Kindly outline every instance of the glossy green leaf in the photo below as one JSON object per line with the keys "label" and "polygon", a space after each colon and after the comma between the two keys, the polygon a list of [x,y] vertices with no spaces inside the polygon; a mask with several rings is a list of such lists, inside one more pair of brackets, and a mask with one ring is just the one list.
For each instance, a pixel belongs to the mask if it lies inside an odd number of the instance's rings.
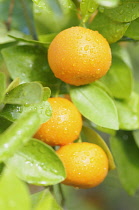
{"label": "glossy green leaf", "polygon": [[128,51],[126,47],[124,46],[126,45],[122,45],[119,41],[118,43],[115,43],[111,44],[111,49],[113,57],[114,56],[116,56],[123,60],[126,64],[128,66],[129,66],[130,69],[134,69],[133,68],[131,60],[131,56],[130,56]]}
{"label": "glossy green leaf", "polygon": [[119,58],[117,56],[113,56],[112,64],[109,70],[105,76],[101,78],[101,82],[103,82],[110,90],[112,94],[115,98],[124,99],[129,97],[131,93],[132,89],[133,80],[132,75],[131,69]]}
{"label": "glossy green leaf", "polygon": [[8,120],[2,117],[0,117],[0,134],[4,132],[11,124],[12,123]]}
{"label": "glossy green leaf", "polygon": [[88,19],[97,8],[98,6],[99,5],[95,2],[97,1],[91,0],[82,0],[80,4],[81,15],[82,15],[83,22],[86,22]]}
{"label": "glossy green leaf", "polygon": [[139,40],[139,29],[138,31],[139,25],[139,18],[135,19],[134,22],[133,20],[125,33],[125,37],[126,36],[133,39],[138,40]]}
{"label": "glossy green leaf", "polygon": [[64,29],[73,26],[80,24],[77,16],[77,12],[76,8],[74,4],[71,0],[56,0],[58,1],[52,0],[47,0],[49,1],[41,0],[33,0],[34,4],[34,14],[36,26],[37,31],[38,35],[44,35],[50,33],[55,33],[59,32]]}
{"label": "glossy green leaf", "polygon": [[115,21],[122,22],[130,22],[134,20],[139,17],[139,0],[133,1],[135,0],[121,0],[119,5],[117,7],[113,8],[105,8],[104,11],[103,11],[105,15],[106,15],[110,18]]}
{"label": "glossy green leaf", "polygon": [[123,186],[127,192],[131,195],[133,195],[139,186],[139,181],[138,177],[139,171],[139,150],[134,141],[134,139],[131,133],[129,132],[118,132],[116,136],[111,138],[111,146],[112,152],[114,156],[116,163],[117,168],[119,175],[120,180]]}
{"label": "glossy green leaf", "polygon": [[46,101],[51,95],[51,91],[48,87],[44,87],[43,90],[43,100]]}
{"label": "glossy green leaf", "polygon": [[119,23],[114,21],[108,17],[104,14],[99,12],[95,17],[92,22],[88,27],[92,29],[92,30],[96,30],[100,33],[107,39],[109,43],[113,43],[117,41],[122,38],[124,34],[128,27],[129,27],[130,23]]}
{"label": "glossy green leaf", "polygon": [[6,93],[4,100],[4,103],[11,104],[29,104],[38,103],[42,101],[43,95],[43,89],[41,85],[42,84],[40,84],[36,82],[33,82],[29,83],[25,83],[18,86],[11,90],[10,92]]}
{"label": "glossy green leaf", "polygon": [[16,173],[19,178],[29,183],[37,185],[45,185],[43,186],[56,184],[64,180],[66,175],[65,174],[65,170],[63,165],[59,158],[51,147],[44,143],[39,140],[33,139],[32,139],[23,147],[14,154],[7,162],[8,166],[15,170]]}
{"label": "glossy green leaf", "polygon": [[132,131],[134,139],[137,146],[139,147],[139,129],[138,130],[134,130],[133,133]]}
{"label": "glossy green leaf", "polygon": [[0,116],[5,118],[6,119],[11,121],[12,122],[13,122],[19,118],[21,114],[26,113],[30,111],[32,111],[38,113],[40,119],[40,123],[43,123],[47,121],[51,116],[52,112],[50,104],[46,101],[42,101],[42,102],[35,104],[18,105],[14,105],[13,103],[13,105],[9,104],[5,105],[5,106],[1,112],[0,111]]}
{"label": "glossy green leaf", "polygon": [[100,81],[102,80],[98,80],[94,82],[94,84],[104,90],[108,95],[112,97],[112,94],[110,89],[102,82]]}
{"label": "glossy green leaf", "polygon": [[1,71],[0,73],[0,103],[2,103],[4,98],[6,86],[6,81],[5,76]]}
{"label": "glossy green leaf", "polygon": [[50,44],[57,34],[58,33],[49,33],[51,34],[46,34],[40,35],[38,36],[40,41],[43,42]]}
{"label": "glossy green leaf", "polygon": [[108,128],[116,130],[118,129],[118,120],[117,111],[115,105],[113,101],[107,94],[107,93],[100,88],[94,84],[92,82],[92,84],[84,86],[78,87],[72,87],[70,91],[70,93],[72,100],[83,116],[90,120],[94,123],[102,127]]}
{"label": "glossy green leaf", "polygon": [[62,210],[62,209],[56,201],[48,189],[47,189],[45,190],[44,190],[40,192],[36,193],[32,195],[32,200],[34,201],[35,199],[35,204],[36,204],[37,201],[37,205],[35,205],[34,204],[34,210],[47,210],[45,209],[50,210]]}
{"label": "glossy green leaf", "polygon": [[15,40],[10,37],[8,37],[8,33],[6,27],[6,25],[5,24],[0,22],[0,44],[2,44],[10,42],[14,42]]}
{"label": "glossy green leaf", "polygon": [[[9,72],[12,79],[14,79],[18,77],[20,78],[21,83],[26,82],[39,81],[45,86],[56,86],[56,82],[60,80],[56,79],[54,75],[50,69],[47,60],[46,49],[40,48],[36,46],[28,45],[23,45],[21,46],[15,46],[3,49],[2,52],[5,62]],[[16,57],[16,61],[15,63],[15,59]]]}
{"label": "glossy green leaf", "polygon": [[118,5],[119,1],[120,0],[96,0],[96,2],[100,5],[108,7],[114,7]]}
{"label": "glossy green leaf", "polygon": [[139,82],[136,80],[134,80],[134,90],[138,95],[139,93]]}
{"label": "glossy green leaf", "polygon": [[82,132],[84,136],[85,141],[99,145],[106,153],[109,161],[109,169],[115,169],[115,164],[111,153],[107,145],[103,139],[102,139],[100,135],[93,130],[88,127],[86,127],[84,126],[82,130]]}
{"label": "glossy green leaf", "polygon": [[6,90],[5,92],[7,92],[5,93],[9,92],[20,84],[20,78],[15,78],[9,85]]}
{"label": "glossy green leaf", "polygon": [[115,103],[117,108],[119,120],[119,125],[120,129],[127,130],[134,130],[139,128],[139,95],[133,92],[131,96],[128,100],[122,100],[120,101],[116,100]]}
{"label": "glossy green leaf", "polygon": [[0,160],[1,162],[4,161],[13,155],[18,149],[22,147],[22,145],[26,143],[32,136],[36,132],[40,125],[40,119],[38,115],[38,113],[30,111],[24,114],[15,122],[4,132],[0,135]]}
{"label": "glossy green leaf", "polygon": [[0,209],[3,210],[30,210],[31,208],[31,202],[29,194],[29,192],[26,185],[16,177],[14,173],[10,170],[9,169],[5,169],[0,179]]}
{"label": "glossy green leaf", "polygon": [[115,135],[116,131],[116,130],[106,128],[98,126],[94,126],[97,130],[102,132],[105,133],[112,135]]}

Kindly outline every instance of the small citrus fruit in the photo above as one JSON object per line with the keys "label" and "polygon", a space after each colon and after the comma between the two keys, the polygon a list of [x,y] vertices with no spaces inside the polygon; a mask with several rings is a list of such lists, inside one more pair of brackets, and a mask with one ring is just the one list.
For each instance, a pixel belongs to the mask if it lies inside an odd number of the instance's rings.
{"label": "small citrus fruit", "polygon": [[52,116],[47,122],[43,123],[37,132],[34,137],[43,141],[52,146],[59,145],[64,145],[72,142],[77,139],[80,133],[82,126],[82,119],[81,115],[75,106],[72,102],[66,99],[58,97],[54,97],[56,98],[49,98],[48,101],[50,104],[52,108]]}
{"label": "small citrus fruit", "polygon": [[69,84],[78,86],[81,85],[88,84],[104,76],[110,67],[111,63],[111,50],[109,45],[106,39],[100,34],[97,31],[77,26],[76,27],[72,27],[64,30],[59,33],[53,40],[50,45],[48,51],[48,61],[50,66],[56,77]]}
{"label": "small citrus fruit", "polygon": [[67,175],[66,179],[62,182],[63,184],[70,185],[75,187],[84,188],[89,188],[94,187],[98,185],[103,181],[106,176],[108,172],[108,159],[103,149],[99,146],[98,145],[86,142],[81,142],[83,143],[74,143],[67,145],[63,146],[59,149],[56,152],[62,161],[66,171]]}

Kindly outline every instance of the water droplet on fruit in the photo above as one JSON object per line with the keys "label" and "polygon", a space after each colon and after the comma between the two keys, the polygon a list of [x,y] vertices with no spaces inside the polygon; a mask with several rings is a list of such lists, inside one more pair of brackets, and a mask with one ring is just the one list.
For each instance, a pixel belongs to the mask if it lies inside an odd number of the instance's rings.
{"label": "water droplet on fruit", "polygon": [[85,39],[88,41],[92,40],[88,37]]}
{"label": "water droplet on fruit", "polygon": [[77,39],[81,39],[82,37],[82,35],[78,35],[77,38]]}
{"label": "water droplet on fruit", "polygon": [[84,48],[85,52],[86,51],[89,49],[89,45],[86,45]]}

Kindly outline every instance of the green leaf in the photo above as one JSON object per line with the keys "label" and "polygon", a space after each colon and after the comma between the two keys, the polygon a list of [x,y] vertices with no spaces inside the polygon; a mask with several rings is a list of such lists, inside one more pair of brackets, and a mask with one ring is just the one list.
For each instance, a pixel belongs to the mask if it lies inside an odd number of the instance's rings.
{"label": "green leaf", "polygon": [[20,84],[20,78],[15,78],[9,85],[6,90],[5,92],[7,92],[5,93],[9,92]]}
{"label": "green leaf", "polygon": [[114,7],[118,5],[119,1],[120,0],[96,0],[96,2],[100,5],[108,7]]}
{"label": "green leaf", "polygon": [[42,85],[36,82],[33,82],[29,83],[25,83],[20,85],[16,87],[6,94],[4,99],[4,103],[11,104],[27,104],[40,103],[38,102],[42,101],[43,94],[43,90]]}
{"label": "green leaf", "polygon": [[88,19],[97,8],[98,6],[99,5],[95,2],[97,1],[91,0],[82,0],[80,4],[81,15],[82,15],[83,22],[86,22]]}
{"label": "green leaf", "polygon": [[105,76],[101,78],[101,82],[103,82],[110,90],[112,94],[115,98],[124,99],[128,98],[130,95],[131,94],[133,81],[131,69],[119,58],[117,56],[113,56],[112,65],[111,67]]}
{"label": "green leaf", "polygon": [[134,69],[133,68],[131,60],[131,56],[130,56],[128,51],[126,47],[119,42],[120,43],[115,43],[111,44],[111,49],[113,57],[114,56],[116,56],[123,60],[126,64],[128,66],[129,66],[130,69]]}
{"label": "green leaf", "polygon": [[95,17],[92,22],[92,23],[87,26],[93,30],[97,30],[100,33],[107,39],[109,43],[113,43],[117,41],[122,38],[124,34],[128,27],[129,27],[130,23],[122,23],[116,22],[111,19],[104,14],[99,12]]}
{"label": "green leaf", "polygon": [[119,125],[120,129],[127,130],[134,130],[139,128],[139,95],[133,92],[129,99],[127,100],[120,100],[122,101],[115,100],[115,104],[117,108],[119,120]]}
{"label": "green leaf", "polygon": [[58,33],[49,33],[51,34],[46,34],[40,35],[38,36],[40,41],[43,42],[50,44],[55,37]]}
{"label": "green leaf", "polygon": [[31,139],[28,143],[14,154],[7,162],[8,166],[15,170],[16,173],[19,178],[31,184],[40,185],[45,185],[43,186],[56,184],[64,180],[66,175],[65,176],[65,171],[64,167],[62,163],[58,157],[55,152],[51,147],[44,143],[39,140],[33,139]]}
{"label": "green leaf", "polygon": [[133,1],[135,0],[121,0],[119,5],[117,7],[113,8],[105,8],[104,11],[103,11],[105,15],[106,15],[110,18],[115,21],[122,22],[130,22],[134,20],[139,17],[139,0]]}
{"label": "green leaf", "polygon": [[51,91],[48,87],[44,87],[43,90],[43,100],[46,101],[51,95]]}
{"label": "green leaf", "polygon": [[92,83],[93,84],[79,87],[73,87],[70,89],[70,93],[72,100],[79,110],[83,116],[90,120],[94,123],[102,127],[118,130],[118,120],[117,111],[114,103],[112,99],[108,96],[106,92],[105,92],[100,88],[94,84]]}
{"label": "green leaf", "polygon": [[30,210],[31,208],[31,201],[29,196],[29,192],[26,185],[16,177],[14,173],[10,170],[9,169],[5,169],[0,179],[0,209],[3,210]]}
{"label": "green leaf", "polygon": [[104,90],[108,95],[112,97],[112,95],[111,91],[105,84],[100,81],[102,80],[98,80],[94,82],[94,84]]}
{"label": "green leaf", "polygon": [[6,25],[5,24],[0,22],[0,44],[2,44],[10,42],[14,42],[15,40],[10,37],[8,37],[8,33],[6,27]]}
{"label": "green leaf", "polygon": [[139,25],[139,18],[135,19],[134,22],[133,20],[125,33],[125,37],[126,36],[133,39],[138,40],[139,40],[139,29],[138,31]]}
{"label": "green leaf", "polygon": [[4,132],[11,124],[11,122],[9,120],[5,119],[2,117],[0,117],[0,134]]}
{"label": "green leaf", "polygon": [[138,177],[139,171],[139,150],[136,145],[135,143],[132,135],[131,132],[118,132],[116,136],[111,138],[111,146],[112,152],[114,156],[116,163],[117,168],[121,182],[126,191],[131,195],[133,195],[139,186],[139,181]]}
{"label": "green leaf", "polygon": [[79,21],[77,16],[77,12],[76,8],[74,4],[71,0],[56,0],[58,1],[52,0],[47,0],[49,1],[41,0],[33,0],[34,4],[34,15],[36,26],[37,31],[38,35],[44,35],[50,33],[55,33],[60,32],[60,31],[65,29],[79,24]]}
{"label": "green leaf", "polygon": [[28,141],[30,137],[35,134],[40,125],[40,119],[37,112],[28,112],[24,114],[15,122],[4,132],[0,135],[0,160],[1,162],[4,161],[14,154],[14,152],[21,148],[24,143]]}
{"label": "green leaf", "polygon": [[40,192],[36,193],[32,195],[32,200],[34,201],[35,199],[35,204],[37,200],[38,205],[35,205],[34,208],[36,210],[47,210],[45,209],[50,210],[62,210],[62,209],[56,201],[52,195],[49,191],[48,189],[44,190]]}
{"label": "green leaf", "polygon": [[139,148],[139,130],[134,130],[132,133],[136,144]]}
{"label": "green leaf", "polygon": [[110,169],[115,169],[115,164],[111,153],[107,145],[103,139],[102,139],[100,135],[93,130],[88,127],[86,127],[84,126],[82,130],[83,135],[84,133],[84,137],[85,141],[87,141],[91,143],[97,144],[98,145],[104,150],[107,155],[109,162],[109,169],[112,170]]}
{"label": "green leaf", "polygon": [[6,81],[5,76],[1,71],[0,73],[0,103],[2,103],[4,98],[6,86]]}
{"label": "green leaf", "polygon": [[35,104],[16,105],[14,103],[13,105],[9,104],[5,105],[5,106],[1,112],[0,111],[0,116],[6,118],[6,119],[11,121],[13,122],[19,118],[21,114],[26,113],[30,111],[38,113],[40,119],[40,123],[43,123],[47,121],[51,117],[52,113],[51,107],[49,103],[46,101],[42,101],[42,102]]}
{"label": "green leaf", "polygon": [[[46,49],[40,48],[36,46],[27,45],[23,45],[21,46],[15,46],[7,48],[2,50],[2,54],[9,72],[12,79],[14,79],[18,77],[20,78],[21,83],[25,82],[40,81],[44,86],[48,86],[53,87],[53,85],[56,86],[56,82],[60,80],[56,79],[54,75],[50,69],[47,60]],[[16,61],[15,63],[15,59],[16,57]]]}

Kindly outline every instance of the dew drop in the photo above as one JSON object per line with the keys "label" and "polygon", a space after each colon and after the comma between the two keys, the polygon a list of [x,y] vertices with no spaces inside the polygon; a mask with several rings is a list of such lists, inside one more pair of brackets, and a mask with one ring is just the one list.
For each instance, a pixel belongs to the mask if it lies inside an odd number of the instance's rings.
{"label": "dew drop", "polygon": [[86,45],[84,48],[85,52],[86,51],[89,49],[89,45]]}
{"label": "dew drop", "polygon": [[37,144],[38,143],[34,141],[33,143],[32,141],[32,146],[36,146]]}
{"label": "dew drop", "polygon": [[88,37],[85,39],[88,41],[92,40]]}
{"label": "dew drop", "polygon": [[77,38],[77,39],[81,39],[82,37],[82,35],[78,35]]}
{"label": "dew drop", "polygon": [[39,147],[39,152],[43,153],[44,155],[46,153],[46,149],[43,147]]}

